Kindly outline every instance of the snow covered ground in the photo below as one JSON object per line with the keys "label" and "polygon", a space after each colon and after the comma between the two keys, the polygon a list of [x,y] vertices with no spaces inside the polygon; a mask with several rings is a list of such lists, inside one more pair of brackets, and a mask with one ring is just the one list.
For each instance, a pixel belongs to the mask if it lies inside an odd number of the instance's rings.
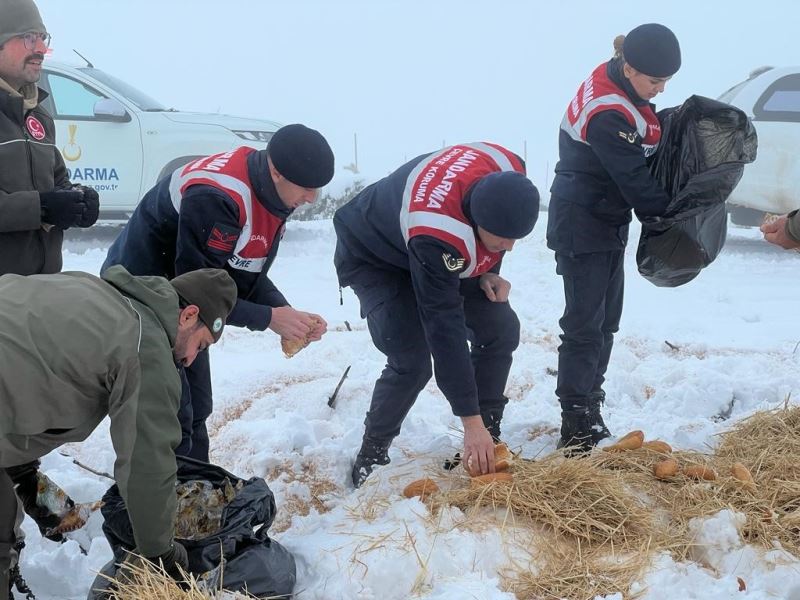
{"label": "snow covered ground", "polygon": [[[383,356],[373,348],[354,295],[345,289],[341,307],[332,261],[334,238],[330,222],[291,223],[271,276],[295,307],[322,314],[329,322],[329,334],[289,361],[282,356],[276,335],[229,328],[211,352],[216,408],[210,422],[213,461],[241,476],[264,476],[275,493],[279,509],[273,535],[296,555],[299,600],[374,599],[513,599],[501,589],[500,575],[521,552],[498,527],[467,527],[455,508],[432,520],[424,504],[398,495],[406,483],[441,464],[458,447],[457,421],[433,382],[423,391],[391,450],[392,464],[378,470],[358,492],[348,486],[349,467],[360,442],[363,418],[374,381],[383,366]],[[731,229],[724,254],[692,283],[677,289],[658,289],[636,274],[634,242],[627,254],[626,308],[608,374],[606,421],[616,435],[636,428],[685,449],[704,449],[735,420],[800,396],[800,316],[800,255],[769,247],[755,230]],[[553,450],[560,418],[554,395],[558,322],[563,306],[561,279],[555,275],[553,255],[544,245],[545,213],[534,231],[505,261],[504,274],[513,284],[512,301],[524,328],[507,389],[510,400],[502,426],[506,441],[526,457]],[[697,526],[708,545],[706,564],[676,563],[664,555],[643,583],[647,600],[763,598],[800,599],[800,562],[778,550],[767,551],[745,546],[736,530],[737,515],[724,512]],[[84,598],[95,572],[111,557],[97,515],[80,535],[89,552],[84,556],[74,541],[61,545],[41,540],[31,520],[24,522],[29,544],[21,568],[39,598]],[[110,482],[76,467],[70,459],[55,452],[44,459],[43,469],[78,501],[98,500]],[[84,443],[61,451],[96,469],[111,472],[114,457],[105,426]],[[109,240],[72,242],[65,257],[65,269],[99,272]],[[346,366],[352,366],[333,410],[326,403]],[[737,576],[747,581],[747,593],[738,592]],[[732,417],[725,423],[713,418],[729,409]]]}

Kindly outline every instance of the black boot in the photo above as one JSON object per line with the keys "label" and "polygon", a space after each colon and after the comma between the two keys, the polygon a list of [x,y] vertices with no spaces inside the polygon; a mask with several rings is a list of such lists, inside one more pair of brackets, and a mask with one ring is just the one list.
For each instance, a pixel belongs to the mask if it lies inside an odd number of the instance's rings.
{"label": "black boot", "polygon": [[354,462],[351,474],[354,487],[359,488],[377,465],[385,465],[390,463],[390,459],[388,455],[388,449],[391,444],[391,440],[381,440],[364,435],[361,447]]}
{"label": "black boot", "polygon": [[578,455],[589,452],[595,445],[592,438],[592,422],[588,408],[584,406],[577,406],[577,405],[568,410],[562,410],[561,436],[557,444],[557,449],[568,448],[567,456],[571,456]]}
{"label": "black boot", "polygon": [[483,423],[486,428],[492,436],[496,444],[499,443],[501,433],[500,426],[504,411],[504,407],[494,408],[480,411]]}
{"label": "black boot", "polygon": [[595,446],[602,440],[611,437],[611,433],[604,422],[601,412],[601,408],[605,400],[605,391],[592,392],[589,397],[588,408],[589,416],[591,423],[591,435],[593,447]]}

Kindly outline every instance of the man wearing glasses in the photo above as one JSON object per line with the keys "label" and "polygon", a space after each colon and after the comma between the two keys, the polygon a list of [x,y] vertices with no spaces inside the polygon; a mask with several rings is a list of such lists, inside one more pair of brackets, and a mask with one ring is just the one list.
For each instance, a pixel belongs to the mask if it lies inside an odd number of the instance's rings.
{"label": "man wearing glasses", "polygon": [[[68,178],[64,162],[55,144],[55,130],[53,121],[40,104],[47,94],[35,85],[40,80],[42,64],[50,39],[36,5],[30,0],[0,0],[0,275],[12,274],[25,275],[57,273],[61,270],[63,231],[71,227],[89,227],[96,221],[99,211],[99,198],[95,189],[72,185]],[[47,520],[55,517],[46,510],[39,510],[35,503],[37,463],[30,463],[7,471],[16,484],[17,493],[42,530],[53,524]],[[0,538],[0,544],[14,541]],[[0,598],[8,592],[0,589]]]}

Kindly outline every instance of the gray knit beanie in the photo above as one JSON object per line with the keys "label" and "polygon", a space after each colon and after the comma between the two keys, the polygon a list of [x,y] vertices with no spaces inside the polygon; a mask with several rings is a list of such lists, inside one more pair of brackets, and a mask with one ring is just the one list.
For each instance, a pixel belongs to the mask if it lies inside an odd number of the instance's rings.
{"label": "gray knit beanie", "polygon": [[41,18],[39,11],[35,3],[31,0],[0,0],[0,45],[19,35],[30,32],[36,32],[45,33],[46,29]]}

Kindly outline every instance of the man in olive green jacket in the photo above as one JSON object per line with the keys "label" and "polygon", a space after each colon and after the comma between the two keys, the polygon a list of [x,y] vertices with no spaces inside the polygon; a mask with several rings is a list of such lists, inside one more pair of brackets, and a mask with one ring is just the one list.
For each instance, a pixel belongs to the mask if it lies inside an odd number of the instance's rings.
{"label": "man in olive green jacket", "polygon": [[200,269],[169,280],[158,277],[133,277],[120,265],[106,271],[102,279],[85,273],[0,277],[0,498],[0,595],[7,587],[16,503],[13,485],[4,469],[35,460],[65,443],[85,440],[107,414],[110,418],[110,433],[116,456],[114,475],[130,515],[137,546],[136,553],[152,560],[161,558],[169,573],[177,575],[177,565],[185,566],[185,550],[173,542],[176,464],[174,450],[182,438],[177,416],[181,385],[176,363],[186,366],[221,335],[223,325],[238,296],[235,283],[223,269]]}

